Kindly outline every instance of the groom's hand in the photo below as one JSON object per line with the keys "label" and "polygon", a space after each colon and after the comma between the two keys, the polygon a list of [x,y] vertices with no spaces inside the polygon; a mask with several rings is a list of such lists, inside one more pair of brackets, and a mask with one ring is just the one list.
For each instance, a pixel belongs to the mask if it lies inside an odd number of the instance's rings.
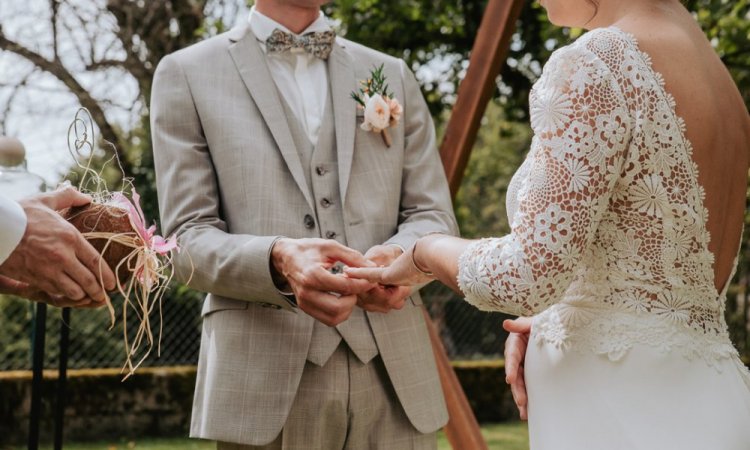
{"label": "groom's hand", "polygon": [[371,265],[363,255],[332,240],[316,239],[294,239],[282,238],[277,241],[271,250],[271,262],[275,275],[277,286],[288,285],[295,297],[299,308],[314,318],[329,326],[338,325],[349,317],[357,301],[357,295],[372,289],[373,285],[367,281],[351,279],[342,274],[331,273],[331,269],[339,262],[351,267],[366,267]]}
{"label": "groom's hand", "polygon": [[[394,309],[401,309],[405,304],[407,299],[411,293],[411,288],[407,286],[390,286],[378,285],[366,292],[359,294],[357,303],[365,311],[386,313]],[[379,266],[388,266],[400,256],[404,252],[400,247],[393,245],[378,245],[371,248],[364,256],[368,260]]]}

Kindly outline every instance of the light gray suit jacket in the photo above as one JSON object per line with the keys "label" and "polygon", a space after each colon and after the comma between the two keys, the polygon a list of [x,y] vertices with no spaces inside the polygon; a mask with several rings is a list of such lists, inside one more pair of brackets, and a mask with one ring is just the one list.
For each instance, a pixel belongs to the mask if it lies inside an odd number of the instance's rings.
{"label": "light gray suit jacket", "polygon": [[[151,106],[152,137],[163,228],[166,235],[177,233],[183,251],[176,257],[177,276],[185,281],[194,266],[190,286],[208,293],[203,310],[203,332],[191,430],[191,436],[254,445],[265,445],[278,435],[288,415],[305,364],[314,319],[291,306],[273,284],[269,267],[269,251],[276,237],[320,237],[318,230],[305,227],[305,217],[313,211],[312,199],[279,94],[267,66],[261,45],[246,25],[165,57],[156,71]],[[362,252],[379,243],[396,243],[408,249],[420,235],[434,231],[453,234],[457,231],[444,172],[436,149],[433,123],[416,80],[404,62],[338,37],[328,63],[334,113],[340,183],[346,238],[349,246]],[[413,425],[422,432],[433,432],[448,420],[419,296],[414,294],[404,309],[385,314],[367,314],[378,348],[400,402]],[[361,130],[356,105],[349,95],[376,65],[384,64],[390,87],[405,108],[399,127],[390,130],[394,145],[387,149],[380,135]]]}

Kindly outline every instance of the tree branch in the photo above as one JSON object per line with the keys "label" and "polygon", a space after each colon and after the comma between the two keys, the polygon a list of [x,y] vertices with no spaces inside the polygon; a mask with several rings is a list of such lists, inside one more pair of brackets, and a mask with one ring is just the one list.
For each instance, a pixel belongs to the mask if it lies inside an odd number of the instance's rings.
{"label": "tree branch", "polygon": [[0,135],[6,134],[6,124],[9,113],[12,107],[14,101],[16,97],[20,92],[22,88],[26,86],[30,77],[39,69],[34,68],[12,87],[12,91],[8,98],[4,109],[0,115]]}
{"label": "tree branch", "polygon": [[124,61],[118,60],[104,59],[106,60],[94,61],[86,65],[85,68],[86,71],[92,71],[103,70],[115,67],[128,69]]}
{"label": "tree branch", "polygon": [[38,68],[54,76],[66,86],[78,99],[81,105],[89,110],[100,131],[102,137],[114,145],[126,176],[130,176],[132,172],[132,167],[121,150],[125,148],[124,142],[107,119],[99,103],[90,94],[60,62],[51,61],[39,54],[7,38],[0,27],[0,49],[14,53],[28,60]]}

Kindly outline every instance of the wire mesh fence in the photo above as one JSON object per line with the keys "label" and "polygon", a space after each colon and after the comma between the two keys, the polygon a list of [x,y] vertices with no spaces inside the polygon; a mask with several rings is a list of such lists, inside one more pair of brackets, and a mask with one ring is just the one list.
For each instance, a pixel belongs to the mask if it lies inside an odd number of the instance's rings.
{"label": "wire mesh fence", "polygon": [[[45,368],[57,368],[61,327],[68,326],[70,331],[69,368],[88,368],[121,367],[125,359],[124,339],[122,332],[122,315],[118,308],[119,303],[115,298],[116,316],[116,325],[110,330],[110,320],[106,309],[88,310],[72,310],[70,323],[64,323],[59,309],[51,307],[48,311],[45,356]],[[450,357],[458,359],[480,359],[495,358],[501,355],[505,335],[500,324],[507,316],[496,313],[483,313],[467,304],[447,288],[433,284],[426,288],[424,294],[426,304],[437,326]],[[200,340],[200,313],[203,295],[181,288],[163,302],[163,330],[159,356],[155,349],[142,365],[151,366],[193,365],[197,363]],[[32,328],[34,317],[34,304],[22,299],[0,296],[0,371],[31,369]],[[127,326],[132,337],[137,327],[136,321],[131,319]],[[155,322],[153,326],[156,337],[159,323]]]}
{"label": "wire mesh fence", "polygon": [[[64,323],[60,308],[48,308],[45,347],[45,368],[57,368],[59,354],[59,339],[61,327],[68,326],[70,331],[68,368],[103,368],[122,367],[125,361],[126,353],[122,325],[122,312],[118,307],[122,304],[115,299],[116,325],[110,329],[110,317],[105,307],[95,310],[71,310],[70,322]],[[150,356],[144,361],[143,366],[167,366],[196,364],[200,339],[200,312],[202,304],[200,295],[179,287],[179,295],[173,295],[162,304],[163,324],[161,344],[157,347],[156,342]],[[32,331],[34,316],[34,305],[26,300],[0,296],[0,370],[29,370],[31,366]],[[128,325],[129,336],[133,337],[138,325],[135,316],[131,310]],[[152,323],[154,337],[158,340],[160,324],[157,317]],[[133,356],[134,363],[145,353],[141,352]]]}
{"label": "wire mesh fence", "polygon": [[[450,359],[458,360],[496,359],[502,356],[504,342],[507,335],[502,328],[502,321],[510,316],[498,313],[488,313],[477,310],[447,288],[434,282],[423,290],[425,304],[438,330]],[[64,324],[59,308],[48,309],[45,360],[45,368],[54,369],[58,365],[60,329],[63,325],[70,328],[69,368],[101,368],[122,367],[125,360],[125,350],[122,328],[121,312],[117,307],[120,303],[115,299],[117,316],[115,328],[110,329],[109,315],[104,308],[96,310],[73,310],[69,324]],[[197,363],[200,341],[202,294],[180,287],[173,290],[163,304],[163,326],[160,356],[155,346],[152,354],[144,361],[143,366],[160,366],[193,365]],[[25,300],[0,296],[0,371],[19,370],[31,370],[31,338],[34,315],[34,304]],[[747,302],[738,302],[735,295],[729,302],[728,315],[733,338],[740,351],[748,357],[747,339]],[[135,333],[137,325],[135,320],[129,319],[129,333]],[[154,334],[158,336],[159,320],[153,322]]]}

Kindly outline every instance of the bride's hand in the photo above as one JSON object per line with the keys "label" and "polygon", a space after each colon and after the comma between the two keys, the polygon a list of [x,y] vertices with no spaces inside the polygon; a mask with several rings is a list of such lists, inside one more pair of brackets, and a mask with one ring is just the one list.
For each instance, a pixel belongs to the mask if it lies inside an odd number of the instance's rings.
{"label": "bride's hand", "polygon": [[418,269],[415,265],[413,259],[413,254],[414,246],[408,251],[403,253],[397,258],[387,267],[365,268],[357,268],[351,267],[345,269],[345,273],[352,278],[362,279],[385,286],[409,286],[418,285],[430,282],[434,279]]}
{"label": "bride's hand", "polygon": [[521,420],[528,420],[527,405],[527,395],[524,372],[524,363],[532,322],[531,318],[520,317],[514,320],[505,320],[503,323],[503,328],[510,333],[506,341],[504,350],[505,362],[506,382],[510,385],[512,394],[515,402],[519,410]]}
{"label": "bride's hand", "polygon": [[[411,288],[407,286],[386,286],[377,284],[374,288],[358,295],[357,304],[366,311],[371,312],[375,312],[386,313],[394,309],[402,309],[411,293]],[[402,249],[394,245],[376,245],[366,252],[364,257],[376,266],[388,266],[404,253]]]}

